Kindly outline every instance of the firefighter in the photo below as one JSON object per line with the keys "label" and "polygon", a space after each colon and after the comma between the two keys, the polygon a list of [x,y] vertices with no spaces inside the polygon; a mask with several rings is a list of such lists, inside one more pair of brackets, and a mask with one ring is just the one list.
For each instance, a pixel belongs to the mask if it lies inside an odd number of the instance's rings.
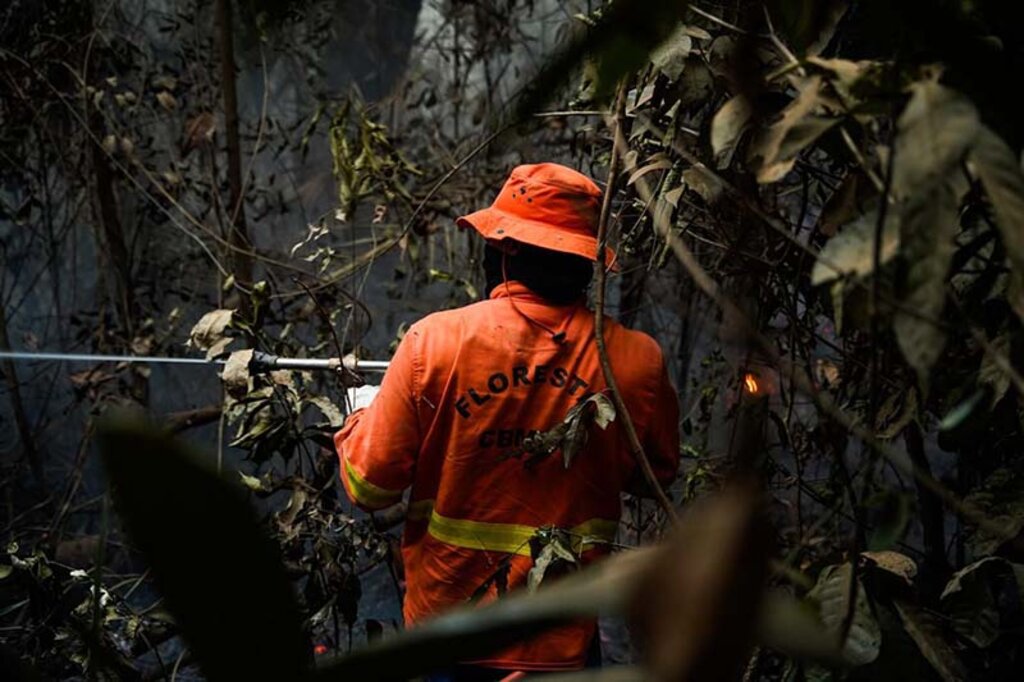
{"label": "firefighter", "polygon": [[[591,423],[588,442],[567,466],[558,451],[547,456],[529,447],[536,437],[562,422],[575,405],[607,390],[598,356],[593,314],[585,304],[595,262],[614,269],[614,253],[598,254],[596,234],[602,192],[586,175],[554,163],[516,166],[492,206],[457,219],[459,227],[475,229],[486,241],[484,262],[488,299],[460,308],[431,314],[412,325],[400,343],[378,393],[368,407],[353,412],[335,438],[344,488],[354,503],[370,511],[397,504],[409,488],[407,519],[401,544],[406,581],[403,611],[407,627],[475,599],[489,600],[525,584],[536,550],[554,529],[584,564],[608,553],[620,518],[620,493],[642,491],[642,479],[618,418],[602,430]],[[678,464],[678,403],[659,347],[653,338],[610,321],[605,326],[606,346],[625,402],[654,471],[663,485],[673,480]],[[596,632],[596,622],[581,622],[545,633],[477,661],[471,661],[432,679],[497,680],[517,671],[557,671],[583,668]]]}

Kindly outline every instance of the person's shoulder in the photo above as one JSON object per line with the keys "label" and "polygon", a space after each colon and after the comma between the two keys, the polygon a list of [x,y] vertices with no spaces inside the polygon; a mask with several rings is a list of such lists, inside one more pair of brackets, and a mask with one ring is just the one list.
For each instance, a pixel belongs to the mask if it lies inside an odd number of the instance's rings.
{"label": "person's shoulder", "polygon": [[450,330],[455,327],[463,325],[469,320],[473,319],[489,305],[494,302],[486,299],[459,307],[433,312],[421,318],[410,326],[409,331],[421,333],[428,331]]}
{"label": "person's shoulder", "polygon": [[629,359],[630,363],[658,368],[664,359],[661,347],[655,339],[643,331],[631,329],[614,320],[607,320],[606,325],[611,333],[609,341],[613,352]]}

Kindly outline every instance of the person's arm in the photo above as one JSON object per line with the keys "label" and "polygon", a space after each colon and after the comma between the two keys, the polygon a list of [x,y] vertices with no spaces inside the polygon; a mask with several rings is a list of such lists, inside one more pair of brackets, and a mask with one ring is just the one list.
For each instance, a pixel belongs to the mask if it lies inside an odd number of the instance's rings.
{"label": "person's arm", "polygon": [[334,439],[340,462],[340,476],[347,494],[354,503],[366,510],[382,509],[401,501],[403,491],[411,485],[415,462],[420,446],[420,432],[417,409],[419,360],[417,347],[418,334],[411,329],[401,342],[383,379],[379,392],[369,406],[352,413]]}
{"label": "person's arm", "polygon": [[657,479],[664,486],[671,484],[676,477],[680,459],[679,412],[678,396],[669,379],[666,366],[662,360],[660,366],[654,401],[655,409],[643,444]]}
{"label": "person's arm", "polygon": [[[640,436],[644,452],[659,483],[664,487],[668,487],[676,477],[680,458],[678,397],[669,379],[663,359],[659,352],[657,374],[650,404],[655,406],[647,428]],[[643,497],[654,497],[653,492],[641,469],[637,466],[627,488],[628,493]]]}

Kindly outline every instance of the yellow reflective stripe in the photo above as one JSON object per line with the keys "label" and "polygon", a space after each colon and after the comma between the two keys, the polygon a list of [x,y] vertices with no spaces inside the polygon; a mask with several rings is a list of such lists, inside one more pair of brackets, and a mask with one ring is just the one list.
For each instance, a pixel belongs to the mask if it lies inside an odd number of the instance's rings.
{"label": "yellow reflective stripe", "polygon": [[534,527],[515,524],[502,524],[454,519],[442,516],[434,510],[427,530],[432,536],[448,544],[471,549],[502,552],[530,556],[529,539],[533,537],[537,529]]}
{"label": "yellow reflective stripe", "polygon": [[407,520],[420,521],[429,519],[433,510],[434,500],[428,499],[415,501],[410,503],[407,515]]}
{"label": "yellow reflective stripe", "polygon": [[353,468],[348,459],[344,457],[344,468],[349,488],[358,502],[367,506],[376,508],[388,506],[399,501],[402,494],[401,490],[397,491],[389,490],[378,486],[366,480]]}
{"label": "yellow reflective stripe", "polygon": [[[432,511],[428,531],[434,538],[451,545],[472,549],[487,551],[495,551],[526,556],[531,554],[529,542],[541,528],[526,525],[483,522],[449,518]],[[604,519],[592,519],[569,530],[572,538],[573,548],[577,552],[592,548],[594,545],[614,540],[618,522]]]}

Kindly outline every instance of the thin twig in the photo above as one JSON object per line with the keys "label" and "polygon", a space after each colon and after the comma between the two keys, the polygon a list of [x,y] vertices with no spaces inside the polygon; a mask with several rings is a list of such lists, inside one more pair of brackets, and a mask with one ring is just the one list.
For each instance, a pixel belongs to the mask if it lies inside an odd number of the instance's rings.
{"label": "thin twig", "polygon": [[613,133],[613,145],[607,181],[598,225],[597,270],[597,283],[595,307],[595,336],[599,358],[606,383],[611,393],[618,416],[621,420],[633,455],[655,497],[673,525],[678,522],[678,515],[658,480],[640,442],[632,419],[619,389],[609,357],[604,336],[604,308],[608,265],[606,259],[609,217],[611,212],[611,204],[623,152],[624,137],[620,129],[624,116],[626,85],[624,80],[619,86],[615,101],[614,114],[607,121]]}

